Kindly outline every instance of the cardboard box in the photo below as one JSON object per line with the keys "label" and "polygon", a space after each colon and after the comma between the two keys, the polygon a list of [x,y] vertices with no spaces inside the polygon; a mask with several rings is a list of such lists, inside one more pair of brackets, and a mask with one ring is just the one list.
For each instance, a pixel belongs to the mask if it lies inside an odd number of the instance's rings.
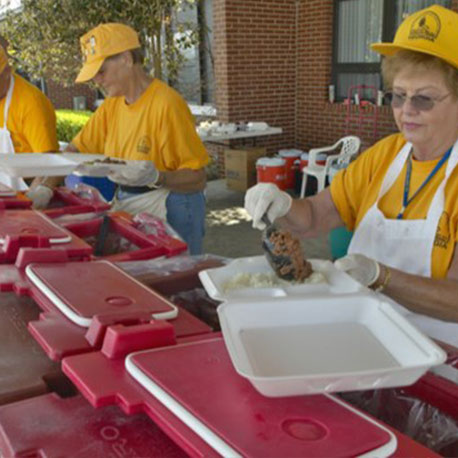
{"label": "cardboard box", "polygon": [[256,163],[257,159],[266,155],[266,147],[252,147],[254,148],[238,149],[229,149],[225,150],[225,170],[227,187],[232,190],[241,191],[245,191],[252,186],[256,184]]}

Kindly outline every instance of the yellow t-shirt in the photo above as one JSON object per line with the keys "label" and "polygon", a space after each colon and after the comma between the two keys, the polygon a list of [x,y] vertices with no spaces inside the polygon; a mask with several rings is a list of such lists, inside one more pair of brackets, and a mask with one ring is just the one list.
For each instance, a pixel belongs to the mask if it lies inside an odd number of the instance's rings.
{"label": "yellow t-shirt", "polygon": [[130,105],[126,105],[124,97],[117,97],[107,98],[94,114],[72,142],[80,152],[93,153],[102,153],[107,156],[131,160],[151,160],[160,171],[173,171],[184,168],[199,169],[205,166],[209,161],[209,156],[202,142],[196,132],[193,117],[186,102],[176,91],[159,80],[155,79],[139,99]]}
{"label": "yellow t-shirt", "polygon": [[[56,118],[53,106],[49,99],[37,88],[18,75],[13,73],[15,80],[13,92],[7,119],[7,129],[10,131],[14,147],[16,153],[31,152],[59,151],[56,132]],[[4,109],[6,98],[5,96],[0,102],[0,126],[4,125]]]}
{"label": "yellow t-shirt", "polygon": [[[389,166],[406,141],[401,134],[395,134],[383,139],[367,150],[346,169],[340,172],[334,177],[330,188],[333,201],[342,219],[350,231],[357,228],[363,217],[376,200],[383,180]],[[458,235],[458,167],[455,167],[445,186],[445,199],[444,208],[437,228],[432,255],[432,278],[438,278],[446,277],[453,255]],[[425,218],[433,197],[438,186],[445,176],[446,163],[441,168],[406,208],[403,219],[421,219]],[[396,218],[402,207],[404,187],[407,166],[405,166],[393,185],[379,202],[379,208],[387,218]],[[409,193],[409,198],[413,195],[436,165],[440,159],[429,161],[412,161],[412,169]],[[403,251],[400,245],[399,250]]]}

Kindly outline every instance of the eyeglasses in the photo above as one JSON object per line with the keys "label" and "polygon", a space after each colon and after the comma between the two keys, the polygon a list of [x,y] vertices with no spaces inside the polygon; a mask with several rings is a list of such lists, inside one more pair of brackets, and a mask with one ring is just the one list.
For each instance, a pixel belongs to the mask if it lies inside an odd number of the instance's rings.
{"label": "eyeglasses", "polygon": [[385,101],[389,104],[394,108],[401,108],[408,99],[411,105],[415,110],[422,111],[427,111],[432,110],[436,102],[441,102],[451,94],[449,93],[441,97],[436,98],[424,95],[416,95],[409,97],[404,94],[400,94],[395,92],[388,92],[384,94]]}

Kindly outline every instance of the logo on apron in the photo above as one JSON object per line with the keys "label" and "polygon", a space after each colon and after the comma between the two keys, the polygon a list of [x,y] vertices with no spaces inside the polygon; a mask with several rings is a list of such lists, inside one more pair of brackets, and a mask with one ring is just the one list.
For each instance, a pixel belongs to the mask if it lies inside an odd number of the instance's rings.
{"label": "logo on apron", "polygon": [[448,245],[450,242],[450,227],[449,225],[450,221],[450,217],[448,213],[444,211],[441,216],[439,222],[436,233],[434,241],[434,246],[440,248],[447,249]]}

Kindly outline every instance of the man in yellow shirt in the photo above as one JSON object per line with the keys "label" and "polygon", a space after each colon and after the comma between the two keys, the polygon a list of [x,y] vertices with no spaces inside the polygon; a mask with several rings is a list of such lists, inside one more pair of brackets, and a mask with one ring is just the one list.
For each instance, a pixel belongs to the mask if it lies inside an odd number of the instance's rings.
{"label": "man in yellow shirt", "polygon": [[[8,61],[5,49],[0,45],[0,154],[11,154],[27,152],[43,152],[58,151],[58,145],[56,133],[56,119],[54,109],[50,101],[40,90],[12,71]],[[27,190],[27,186],[23,180],[11,177],[0,171],[0,182],[17,190]]]}
{"label": "man in yellow shirt", "polygon": [[121,172],[110,175],[110,179],[119,184],[113,208],[134,213],[147,211],[166,219],[188,244],[191,254],[201,254],[204,231],[205,207],[204,189],[206,184],[205,166],[209,161],[209,156],[196,132],[194,121],[187,104],[177,92],[162,82],[149,76],[142,67],[143,59],[137,32],[125,25],[116,23],[100,24],[80,39],[84,64],[75,82],[93,81],[105,91],[107,98],[68,147],[66,151],[78,151],[84,153],[100,153],[122,160],[139,160],[137,164],[127,167]]}

